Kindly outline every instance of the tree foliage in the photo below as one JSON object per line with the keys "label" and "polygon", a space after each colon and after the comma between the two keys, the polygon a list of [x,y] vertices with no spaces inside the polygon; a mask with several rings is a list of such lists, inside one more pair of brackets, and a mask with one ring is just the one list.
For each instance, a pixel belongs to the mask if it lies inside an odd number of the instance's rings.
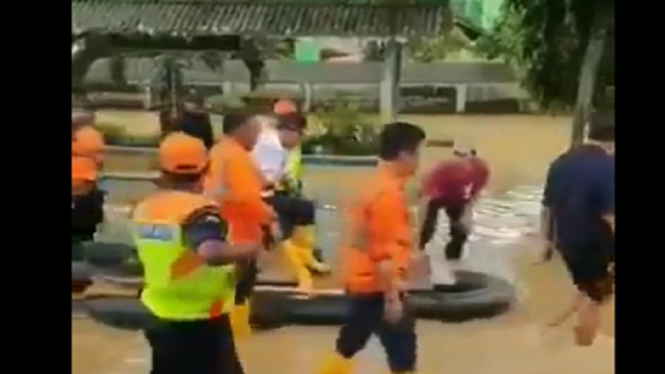
{"label": "tree foliage", "polygon": [[445,60],[450,55],[465,49],[469,49],[472,43],[459,28],[455,27],[449,31],[445,31],[444,35],[431,37],[422,38],[418,40],[407,43],[406,47],[409,59],[418,62],[428,63]]}
{"label": "tree foliage", "polygon": [[[534,99],[546,108],[570,108],[575,102],[580,72],[586,49],[590,39],[602,33],[607,45],[614,44],[614,0],[506,0],[502,15],[492,31],[479,42],[478,47],[488,58],[501,58],[513,66]],[[600,72],[596,92],[598,97],[604,95],[604,87],[598,87],[612,82],[614,59],[613,48],[606,48],[601,64]]]}

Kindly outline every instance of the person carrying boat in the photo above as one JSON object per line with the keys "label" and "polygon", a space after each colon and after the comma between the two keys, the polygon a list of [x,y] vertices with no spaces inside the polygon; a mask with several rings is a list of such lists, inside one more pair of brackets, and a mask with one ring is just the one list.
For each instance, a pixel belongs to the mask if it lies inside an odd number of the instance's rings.
{"label": "person carrying boat", "polygon": [[144,332],[151,349],[152,374],[243,374],[243,369],[238,359],[228,315],[234,305],[235,283],[235,263],[253,257],[261,246],[255,243],[227,243],[228,223],[221,217],[217,202],[202,194],[203,178],[209,164],[206,148],[200,140],[180,132],[174,132],[165,137],[159,146],[160,189],[142,200],[135,208],[132,216],[135,245],[145,272],[145,285],[141,293],[141,301],[151,314],[151,318]]}
{"label": "person carrying boat", "polygon": [[[251,152],[256,143],[261,127],[256,114],[238,111],[226,113],[223,120],[223,138],[210,150],[211,166],[206,179],[206,194],[220,203],[221,216],[228,222],[230,229],[229,238],[231,243],[256,244],[263,245],[264,236],[263,227],[273,227],[278,217],[271,206],[263,201],[262,194],[264,180],[252,157]],[[258,273],[256,257],[252,257],[239,266],[239,278],[236,288],[235,306],[231,315],[232,326],[236,337],[247,336],[252,332],[249,322],[250,312],[250,300]]]}
{"label": "person carrying boat", "polygon": [[405,278],[412,262],[421,252],[413,251],[412,230],[405,185],[417,169],[420,147],[426,136],[421,128],[409,123],[396,122],[384,126],[379,139],[379,156],[381,160],[373,180],[354,200],[347,213],[347,227],[342,244],[342,264],[346,274],[346,285],[350,306],[348,316],[338,335],[334,353],[324,363],[318,374],[349,374],[353,372],[353,357],[364,348],[372,334],[376,334],[384,348],[391,372],[395,374],[417,373],[416,352],[417,346],[414,315],[405,292]]}
{"label": "person carrying boat", "polygon": [[104,217],[103,207],[104,201],[104,196],[97,188],[98,170],[96,162],[90,158],[78,156],[72,156],[71,172],[72,176],[72,201],[71,205],[72,211],[72,259],[76,261],[82,260],[84,256],[82,245],[86,242],[92,241],[98,225],[103,221]]}
{"label": "person carrying boat", "polygon": [[447,261],[458,261],[462,258],[464,246],[470,233],[472,209],[482,190],[487,184],[489,177],[489,169],[485,161],[478,156],[475,149],[456,140],[454,147],[453,158],[443,161],[434,167],[424,178],[421,188],[421,195],[426,199],[425,203],[424,216],[420,230],[419,245],[420,249],[424,249],[431,239],[436,228],[438,213],[442,210],[447,214],[450,226],[450,239],[445,248],[445,256]]}
{"label": "person carrying boat", "polygon": [[93,127],[94,119],[94,113],[86,112],[72,112],[72,247],[72,253],[73,259],[81,259],[83,255],[82,244],[92,240],[97,230],[98,226],[104,219],[103,205],[104,201],[104,193],[97,187],[97,177],[102,165],[102,153],[105,145],[103,135]]}

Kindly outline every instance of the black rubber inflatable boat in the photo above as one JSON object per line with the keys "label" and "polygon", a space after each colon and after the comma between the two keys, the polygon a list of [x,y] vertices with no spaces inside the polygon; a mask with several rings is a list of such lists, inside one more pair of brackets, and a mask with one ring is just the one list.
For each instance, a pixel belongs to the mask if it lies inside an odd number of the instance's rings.
{"label": "black rubber inflatable boat", "polygon": [[[515,289],[509,282],[495,276],[469,271],[457,271],[456,275],[457,283],[453,285],[440,285],[428,290],[415,290],[409,292],[409,300],[418,318],[455,322],[459,322],[481,318],[488,318],[499,315],[508,310],[515,299]],[[323,325],[335,325],[342,324],[348,312],[348,301],[342,291],[320,294],[307,298],[292,290],[257,290],[253,298],[256,318],[281,321],[286,324]]]}
{"label": "black rubber inflatable boat", "polygon": [[[515,299],[515,288],[505,280],[489,275],[468,271],[455,272],[458,280],[454,286],[436,286],[431,290],[419,290],[410,292],[410,301],[418,318],[454,322],[458,322],[481,318],[488,318],[499,315],[507,311]],[[309,297],[304,297],[293,289],[294,284],[289,282],[264,282],[257,287],[253,300],[251,309],[253,325],[266,328],[289,324],[310,325],[339,325],[343,323],[348,311],[348,300],[342,290],[334,290]],[[91,299],[85,302],[89,315],[100,323],[122,329],[142,329],[149,320],[149,314],[137,298],[121,297]]]}
{"label": "black rubber inflatable boat", "polygon": [[[150,322],[152,317],[147,309],[141,302],[138,297],[120,296],[106,296],[104,297],[96,297],[88,299],[82,302],[83,306],[91,318],[102,324],[119,329],[128,330],[140,330],[145,328]],[[254,328],[261,329],[269,329],[281,326],[284,322],[279,318],[273,318],[276,316],[268,311],[271,309],[270,303],[263,302],[263,303],[252,306],[251,324]],[[258,282],[258,286],[267,285],[271,287],[289,285],[281,282]],[[78,311],[81,307],[81,302],[77,302],[76,307]],[[264,300],[271,298],[268,295]],[[279,301],[275,299],[276,304]]]}

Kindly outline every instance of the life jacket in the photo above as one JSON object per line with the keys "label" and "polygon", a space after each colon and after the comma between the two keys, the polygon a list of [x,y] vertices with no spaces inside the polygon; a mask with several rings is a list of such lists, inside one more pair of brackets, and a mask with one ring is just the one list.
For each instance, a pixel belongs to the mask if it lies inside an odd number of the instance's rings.
{"label": "life jacket", "polygon": [[297,182],[301,182],[303,178],[302,155],[301,148],[297,147],[289,152],[289,157],[287,161],[288,165],[287,169],[288,171],[288,177]]}
{"label": "life jacket", "polygon": [[157,317],[169,320],[198,320],[214,318],[229,312],[232,307],[235,294],[235,265],[218,266],[207,266],[202,259],[190,248],[185,247],[183,238],[182,227],[193,214],[202,210],[218,213],[218,208],[214,201],[201,195],[179,191],[157,192],[139,203],[133,213],[133,234],[139,257],[144,267],[146,285],[141,295],[142,303]]}

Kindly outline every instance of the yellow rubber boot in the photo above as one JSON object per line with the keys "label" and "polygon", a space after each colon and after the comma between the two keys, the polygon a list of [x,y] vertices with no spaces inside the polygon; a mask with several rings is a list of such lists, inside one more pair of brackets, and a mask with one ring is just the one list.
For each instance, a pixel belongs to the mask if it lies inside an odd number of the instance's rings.
{"label": "yellow rubber boot", "polygon": [[304,248],[300,248],[300,255],[304,264],[310,269],[318,273],[330,273],[331,270],[329,265],[319,261],[315,258],[313,248]]}
{"label": "yellow rubber boot", "polygon": [[323,363],[322,367],[316,374],[352,374],[354,367],[352,360],[347,359],[336,353],[327,358]]}
{"label": "yellow rubber boot", "polygon": [[307,266],[303,263],[299,247],[291,240],[286,240],[282,246],[283,250],[295,276],[300,290],[307,293],[311,292],[313,285],[313,281],[312,276]]}
{"label": "yellow rubber boot", "polygon": [[313,225],[308,226],[299,226],[295,228],[292,237],[299,249],[299,253],[302,263],[308,268],[318,273],[328,273],[331,271],[330,267],[326,264],[317,260],[314,255],[315,240],[314,237],[315,230]]}
{"label": "yellow rubber boot", "polygon": [[252,331],[249,320],[250,315],[250,311],[249,302],[245,301],[246,302],[240,305],[236,305],[230,314],[230,318],[233,334],[235,339],[245,338],[250,336]]}

